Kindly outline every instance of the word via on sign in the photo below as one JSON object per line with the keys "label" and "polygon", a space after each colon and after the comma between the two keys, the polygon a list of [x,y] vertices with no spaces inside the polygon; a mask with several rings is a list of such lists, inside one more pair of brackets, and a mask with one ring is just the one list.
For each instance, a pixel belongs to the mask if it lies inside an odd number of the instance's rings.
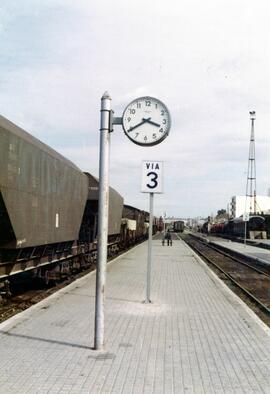
{"label": "word via on sign", "polygon": [[163,193],[163,162],[159,161],[143,161],[142,164],[142,182],[141,191],[145,193]]}
{"label": "word via on sign", "polygon": [[152,163],[146,162],[146,165],[147,169],[151,169],[150,168],[152,169],[159,170],[159,163],[157,162],[158,163],[154,162],[156,163],[150,162]]}

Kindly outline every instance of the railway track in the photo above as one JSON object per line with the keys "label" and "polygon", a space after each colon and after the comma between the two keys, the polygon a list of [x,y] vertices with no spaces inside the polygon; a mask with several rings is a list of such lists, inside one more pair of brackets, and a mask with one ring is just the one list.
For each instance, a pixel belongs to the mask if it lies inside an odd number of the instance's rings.
{"label": "railway track", "polygon": [[256,261],[252,262],[232,255],[204,241],[189,235],[183,235],[182,239],[206,261],[208,265],[212,268],[214,267],[215,272],[219,274],[219,277],[229,284],[232,288],[237,289],[236,293],[244,300],[249,299],[248,303],[252,308],[269,327],[270,325],[270,267],[259,265]]}
{"label": "railway track", "polygon": [[2,299],[0,303],[0,323],[17,314],[46,298],[57,291],[66,286],[75,280],[85,275],[95,269],[95,264],[92,264],[89,269],[72,274],[67,278],[62,280],[55,284],[48,287],[38,282],[37,278],[32,279],[30,278],[25,282],[17,284],[15,281],[12,285],[13,291],[10,297]]}

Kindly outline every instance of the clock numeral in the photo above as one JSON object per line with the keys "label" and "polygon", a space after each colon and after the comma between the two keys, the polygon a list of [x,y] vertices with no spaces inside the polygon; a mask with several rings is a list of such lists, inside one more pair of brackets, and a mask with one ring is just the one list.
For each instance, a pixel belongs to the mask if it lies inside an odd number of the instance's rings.
{"label": "clock numeral", "polygon": [[135,114],[136,112],[136,110],[134,109],[129,109],[130,114]]}
{"label": "clock numeral", "polygon": [[165,111],[163,110],[161,110],[161,115],[164,116]]}
{"label": "clock numeral", "polygon": [[131,120],[131,118],[129,117],[127,119],[129,123]]}
{"label": "clock numeral", "polygon": [[163,119],[163,122],[161,123],[166,124],[167,123],[166,119]]}
{"label": "clock numeral", "polygon": [[145,136],[144,139],[144,141],[147,141],[147,136]]}
{"label": "clock numeral", "polygon": [[151,101],[150,100],[146,100],[145,103],[145,105],[150,107],[151,105]]}
{"label": "clock numeral", "polygon": [[141,108],[141,103],[139,102],[137,102],[137,108]]}
{"label": "clock numeral", "polygon": [[155,133],[152,135],[153,139],[156,139],[157,137],[157,135]]}
{"label": "clock numeral", "polygon": [[157,109],[158,108],[158,104],[155,104],[155,108]]}
{"label": "clock numeral", "polygon": [[139,134],[140,133],[136,133],[135,137],[133,138],[137,138]]}
{"label": "clock numeral", "polygon": [[163,133],[164,132],[163,128],[160,128],[159,132]]}

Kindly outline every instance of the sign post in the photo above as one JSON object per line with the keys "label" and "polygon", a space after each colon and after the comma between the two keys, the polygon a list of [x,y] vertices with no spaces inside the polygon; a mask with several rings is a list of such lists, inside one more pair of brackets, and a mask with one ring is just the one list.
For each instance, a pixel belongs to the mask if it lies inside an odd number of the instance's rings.
{"label": "sign post", "polygon": [[247,223],[249,220],[249,213],[245,212],[243,215],[243,221],[245,222],[244,237],[244,245],[246,246],[247,230]]}
{"label": "sign post", "polygon": [[153,232],[152,234],[153,224],[153,209],[154,197],[154,193],[151,192],[149,195],[150,196],[149,205],[150,209],[149,210],[149,231],[148,250],[147,270],[147,277],[146,294],[146,298],[145,302],[147,303],[151,303],[150,297],[151,281],[152,258],[152,240]]}
{"label": "sign post", "polygon": [[165,241],[166,227],[166,212],[164,212],[164,221],[163,236],[163,240]]}
{"label": "sign post", "polygon": [[152,259],[152,238],[153,216],[154,193],[163,193],[163,162],[159,161],[142,161],[142,183],[141,192],[150,194],[149,221],[149,229],[148,252],[147,268],[146,291],[146,298],[145,303],[151,303],[150,292],[151,294],[151,281]]}

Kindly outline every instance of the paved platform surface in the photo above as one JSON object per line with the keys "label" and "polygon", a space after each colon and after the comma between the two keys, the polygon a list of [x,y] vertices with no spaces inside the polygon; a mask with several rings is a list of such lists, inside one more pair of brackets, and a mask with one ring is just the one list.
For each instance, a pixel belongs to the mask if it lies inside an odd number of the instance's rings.
{"label": "paved platform surface", "polygon": [[6,393],[148,393],[270,393],[270,330],[234,295],[209,270],[182,241],[174,241],[172,247],[162,246],[160,241],[153,241],[152,304],[142,304],[145,297],[145,278],[147,251],[147,243],[142,244],[121,257],[108,267],[106,313],[106,349],[103,353],[92,350],[93,340],[95,275],[88,275],[20,315],[0,325],[0,393]]}
{"label": "paved platform surface", "polygon": [[[199,237],[203,238],[208,238],[213,243],[234,251],[239,253],[259,260],[263,263],[268,265],[269,263],[270,265],[270,250],[263,248],[258,245],[258,246],[245,244],[237,242],[235,242],[217,237],[207,236],[203,236],[199,235]],[[270,240],[265,240],[265,244],[267,242],[269,243]]]}

